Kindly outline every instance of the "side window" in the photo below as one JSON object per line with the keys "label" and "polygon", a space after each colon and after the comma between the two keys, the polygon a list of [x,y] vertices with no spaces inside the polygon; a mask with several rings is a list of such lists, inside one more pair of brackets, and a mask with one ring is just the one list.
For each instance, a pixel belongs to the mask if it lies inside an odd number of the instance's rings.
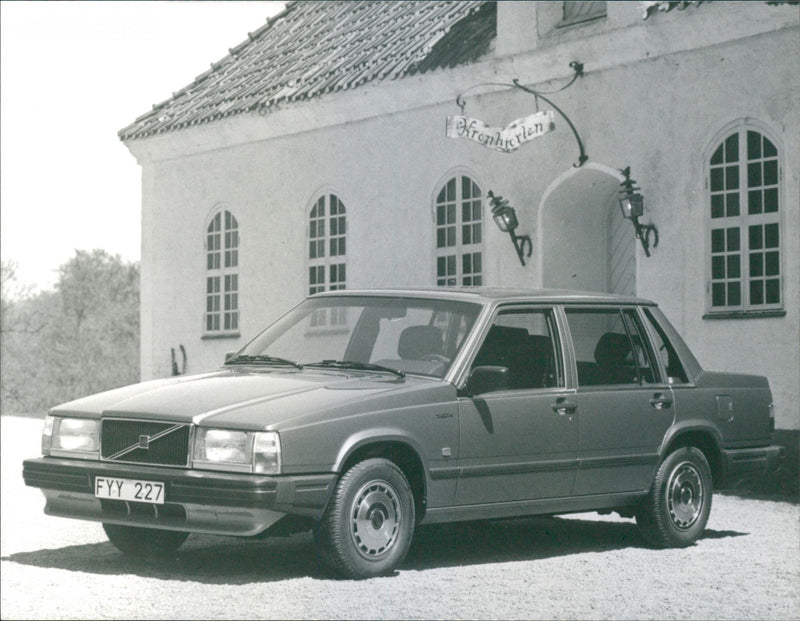
{"label": "side window", "polygon": [[677,353],[669,341],[660,325],[655,321],[651,313],[646,308],[644,314],[654,336],[655,355],[659,357],[668,377],[668,383],[673,384],[688,383],[688,377]]}
{"label": "side window", "polygon": [[206,306],[204,327],[206,334],[237,334],[239,326],[238,293],[239,289],[238,274],[239,236],[237,219],[227,210],[219,210],[212,217],[206,230]]}
{"label": "side window", "polygon": [[636,385],[655,382],[658,378],[657,366],[653,362],[652,352],[634,310],[602,309],[567,309],[567,316],[575,349],[579,386],[612,385]]}
{"label": "side window", "polygon": [[564,381],[560,361],[559,348],[552,311],[547,309],[517,309],[499,312],[471,366],[497,366],[509,368],[509,388],[516,389],[559,387],[564,386]]}

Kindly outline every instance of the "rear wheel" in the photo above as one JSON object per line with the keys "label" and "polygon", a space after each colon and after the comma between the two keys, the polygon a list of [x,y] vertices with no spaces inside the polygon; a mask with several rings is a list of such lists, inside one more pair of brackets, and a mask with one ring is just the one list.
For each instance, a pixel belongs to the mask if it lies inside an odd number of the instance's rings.
{"label": "rear wheel", "polygon": [[323,563],[334,572],[345,577],[360,579],[389,574],[402,562],[409,548],[413,534],[415,517],[413,495],[405,475],[393,462],[382,458],[374,458],[357,463],[345,473],[339,481],[323,520],[315,531],[315,536]]}
{"label": "rear wheel", "polygon": [[637,524],[648,542],[658,547],[685,547],[691,545],[703,534],[710,513],[713,489],[712,477],[708,463],[703,453],[695,447],[682,447],[669,454],[658,469],[650,492],[637,511],[636,518]]}
{"label": "rear wheel", "polygon": [[140,558],[152,558],[165,557],[175,552],[188,539],[189,533],[185,532],[146,528],[104,523],[103,528],[110,542],[120,551],[130,556]]}

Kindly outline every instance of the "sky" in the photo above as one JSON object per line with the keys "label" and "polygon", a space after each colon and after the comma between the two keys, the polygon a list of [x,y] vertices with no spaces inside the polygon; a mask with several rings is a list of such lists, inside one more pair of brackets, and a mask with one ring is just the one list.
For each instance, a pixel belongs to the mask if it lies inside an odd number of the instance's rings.
{"label": "sky", "polygon": [[74,256],[75,250],[103,249],[128,261],[140,260],[141,170],[117,135],[118,131],[189,83],[284,7],[285,3],[256,1],[40,2],[2,0],[0,8],[0,258],[15,263],[18,280],[35,290],[51,289],[57,278],[57,268]]}

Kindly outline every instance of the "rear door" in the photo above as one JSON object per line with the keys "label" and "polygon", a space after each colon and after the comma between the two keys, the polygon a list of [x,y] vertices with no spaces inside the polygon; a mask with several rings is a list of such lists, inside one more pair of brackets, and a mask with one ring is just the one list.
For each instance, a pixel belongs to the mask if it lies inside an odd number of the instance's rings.
{"label": "rear door", "polygon": [[574,496],[647,490],[658,462],[661,442],[674,417],[673,396],[670,386],[664,381],[652,347],[636,307],[622,307],[572,308],[568,306],[565,310],[575,354],[577,377],[578,470],[573,491]]}
{"label": "rear door", "polygon": [[500,310],[496,315],[471,365],[472,369],[481,365],[508,368],[508,384],[495,391],[459,399],[460,427],[459,477],[456,495],[456,505],[521,501],[569,496],[574,481],[576,466],[577,428],[574,414],[577,404],[574,391],[565,389],[565,373],[556,316],[552,307],[517,306]]}

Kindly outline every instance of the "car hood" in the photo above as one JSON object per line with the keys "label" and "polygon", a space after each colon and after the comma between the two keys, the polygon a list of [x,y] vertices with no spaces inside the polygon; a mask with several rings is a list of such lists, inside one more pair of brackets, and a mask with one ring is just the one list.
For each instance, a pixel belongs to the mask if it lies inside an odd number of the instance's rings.
{"label": "car hood", "polygon": [[[238,369],[225,369],[212,373],[145,382],[93,395],[58,406],[50,412],[55,415],[71,415],[96,418],[102,417],[146,419],[193,423],[204,426],[220,426],[245,429],[275,429],[290,420],[300,425],[323,414],[345,408],[352,414],[368,410],[377,401],[381,401],[390,393],[417,393],[425,388],[442,387],[441,381],[410,377],[400,378],[386,374],[332,372],[309,369],[297,371]],[[419,402],[419,396],[409,400]]]}

